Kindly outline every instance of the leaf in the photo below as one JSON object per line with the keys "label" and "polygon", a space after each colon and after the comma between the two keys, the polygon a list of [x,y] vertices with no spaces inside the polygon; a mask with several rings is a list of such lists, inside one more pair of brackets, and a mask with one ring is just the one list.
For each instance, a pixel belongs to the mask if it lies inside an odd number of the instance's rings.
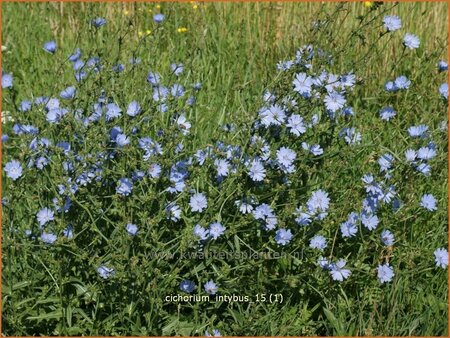
{"label": "leaf", "polygon": [[37,320],[37,321],[53,319],[58,319],[62,318],[63,315],[61,309],[51,312],[47,313],[37,316],[33,316],[27,317],[27,320]]}
{"label": "leaf", "polygon": [[30,281],[23,281],[18,283],[17,283],[13,285],[12,290],[17,290],[23,288],[32,284],[32,282]]}

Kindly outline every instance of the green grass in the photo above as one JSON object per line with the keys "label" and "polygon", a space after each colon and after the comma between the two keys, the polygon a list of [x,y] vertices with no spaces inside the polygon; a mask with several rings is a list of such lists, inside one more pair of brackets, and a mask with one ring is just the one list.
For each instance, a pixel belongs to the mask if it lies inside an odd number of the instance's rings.
{"label": "green grass", "polygon": [[[448,152],[447,133],[439,130],[439,124],[447,119],[446,103],[438,96],[437,89],[447,74],[437,74],[437,60],[447,60],[448,30],[447,3],[411,3],[386,3],[369,9],[358,3],[205,3],[194,9],[191,3],[162,3],[159,10],[155,4],[33,3],[2,3],[2,44],[8,48],[2,57],[2,68],[13,73],[17,98],[3,93],[2,110],[17,114],[14,103],[42,95],[53,95],[66,86],[75,83],[72,73],[59,66],[76,46],[84,51],[94,49],[111,62],[119,61],[127,65],[134,52],[143,59],[141,69],[127,74],[130,80],[123,86],[112,77],[104,86],[111,92],[124,93],[122,105],[134,99],[152,97],[145,77],[149,69],[167,73],[171,62],[182,62],[187,69],[186,83],[201,82],[204,86],[189,117],[193,124],[191,141],[186,147],[197,149],[220,137],[220,125],[233,122],[240,128],[233,138],[235,142],[246,142],[249,126],[262,104],[261,95],[267,87],[290,85],[275,71],[277,62],[294,56],[297,49],[305,44],[312,43],[335,55],[332,70],[336,73],[354,70],[362,84],[351,97],[356,116],[351,122],[363,135],[362,145],[355,149],[341,145],[334,147],[320,165],[309,172],[311,185],[318,184],[331,194],[333,203],[329,213],[333,215],[323,230],[332,239],[339,230],[339,224],[361,199],[361,177],[369,171],[378,172],[377,159],[382,153],[391,153],[400,163],[405,149],[419,146],[404,133],[409,126],[421,123],[427,124],[439,149],[438,156],[432,161],[433,175],[425,181],[403,167],[394,173],[394,180],[406,183],[400,194],[405,207],[395,214],[383,214],[381,227],[395,230],[397,244],[391,253],[397,269],[395,281],[380,288],[374,267],[390,254],[376,242],[379,235],[358,233],[358,240],[366,244],[353,252],[348,243],[337,242],[335,251],[351,252],[356,263],[352,268],[352,287],[344,287],[321,277],[316,269],[304,275],[290,262],[283,262],[275,268],[248,261],[233,262],[208,260],[198,265],[191,273],[223,276],[221,281],[230,291],[241,293],[247,290],[282,291],[287,300],[282,304],[227,304],[163,305],[164,294],[175,292],[178,280],[176,276],[192,266],[147,261],[139,255],[123,264],[139,264],[152,273],[140,290],[120,293],[121,297],[110,301],[107,294],[117,292],[115,284],[107,291],[98,283],[84,283],[83,272],[75,271],[73,278],[57,277],[71,274],[64,265],[56,272],[50,268],[61,264],[49,250],[23,243],[9,230],[17,227],[24,230],[33,221],[26,214],[34,214],[41,197],[35,192],[36,200],[20,200],[12,213],[4,216],[8,223],[3,223],[3,334],[8,335],[47,334],[88,335],[198,335],[215,326],[228,335],[447,335],[448,297],[447,270],[434,268],[433,251],[439,247],[447,247]],[[383,90],[384,83],[403,73],[413,82],[406,95],[390,95]],[[402,32],[379,38],[383,13],[400,15],[403,25]],[[431,215],[417,210],[418,196],[431,191],[438,200],[439,210]],[[57,254],[77,262],[96,262],[97,252],[74,252],[67,245]],[[413,32],[421,38],[421,47],[416,51],[403,53],[401,43],[403,32]],[[240,245],[257,245],[244,233],[237,233],[224,247],[238,251]],[[109,23],[94,36],[85,23],[97,15],[107,18]],[[394,105],[398,116],[388,124],[379,119],[378,110],[385,105]],[[42,50],[43,42],[53,39],[58,43],[58,53],[53,58]],[[158,28],[151,19],[158,10],[166,14],[166,22]],[[19,156],[20,149],[3,146],[4,158]],[[87,97],[98,95],[98,88],[84,88],[80,91]],[[231,184],[218,194],[225,199],[237,187]],[[321,31],[311,31],[311,22],[320,19],[323,24]],[[2,196],[15,191],[4,178]],[[182,233],[176,237],[181,243],[176,250],[188,245]],[[199,185],[206,184],[200,174],[192,180]],[[374,20],[369,26],[360,26],[369,16]],[[143,39],[138,33],[148,29],[152,32]],[[179,27],[188,28],[184,34],[176,32]],[[3,126],[3,132],[10,134],[9,124]],[[136,313],[135,308],[145,309],[146,313]]]}

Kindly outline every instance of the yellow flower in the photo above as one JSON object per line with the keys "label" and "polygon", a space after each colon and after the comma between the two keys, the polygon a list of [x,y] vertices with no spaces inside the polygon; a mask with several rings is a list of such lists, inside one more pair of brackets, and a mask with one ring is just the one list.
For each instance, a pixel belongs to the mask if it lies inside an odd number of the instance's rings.
{"label": "yellow flower", "polygon": [[187,32],[187,28],[185,27],[179,27],[181,28],[177,28],[177,32],[179,33],[183,33]]}
{"label": "yellow flower", "polygon": [[151,30],[147,29],[146,32],[147,35],[150,35],[151,34]]}
{"label": "yellow flower", "polygon": [[153,12],[152,9],[148,9],[148,12],[151,13]]}
{"label": "yellow flower", "polygon": [[142,37],[143,33],[142,31],[139,31],[138,34],[139,37]]}
{"label": "yellow flower", "polygon": [[364,4],[365,7],[372,7],[373,6],[373,2],[371,1],[365,1]]}
{"label": "yellow flower", "polygon": [[191,7],[195,10],[198,9],[198,5],[194,5]]}
{"label": "yellow flower", "polygon": [[156,5],[156,8],[159,9],[162,7],[160,5]]}
{"label": "yellow flower", "polygon": [[129,11],[127,10],[125,10],[124,13],[124,15],[127,15],[125,16],[129,15]]}

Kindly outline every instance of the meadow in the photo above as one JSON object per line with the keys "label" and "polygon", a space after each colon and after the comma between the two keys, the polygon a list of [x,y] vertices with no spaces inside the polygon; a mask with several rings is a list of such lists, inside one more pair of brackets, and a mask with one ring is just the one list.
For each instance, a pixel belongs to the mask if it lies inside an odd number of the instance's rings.
{"label": "meadow", "polygon": [[448,336],[448,85],[448,2],[411,3],[227,3],[157,3],[2,3],[2,334],[9,336],[42,335],[202,336],[207,335],[328,336],[337,335]]}

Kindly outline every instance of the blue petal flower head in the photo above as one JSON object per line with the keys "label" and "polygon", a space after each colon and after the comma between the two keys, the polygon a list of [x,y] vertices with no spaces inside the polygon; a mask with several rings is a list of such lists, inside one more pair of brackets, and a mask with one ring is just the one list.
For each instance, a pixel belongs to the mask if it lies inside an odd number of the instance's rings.
{"label": "blue petal flower head", "polygon": [[420,202],[420,206],[421,206],[427,210],[429,211],[433,211],[437,210],[437,202],[433,195],[431,194],[424,194]]}
{"label": "blue petal flower head", "polygon": [[163,14],[159,13],[153,16],[153,19],[155,23],[159,24],[163,22],[165,17]]}
{"label": "blue petal flower head", "polygon": [[296,158],[296,152],[286,147],[280,147],[282,148],[278,149],[276,155],[277,163],[281,170],[285,173],[292,173],[295,169],[294,165],[293,163]]}
{"label": "blue petal flower head", "polygon": [[7,88],[12,88],[13,86],[13,78],[12,74],[9,74],[2,72],[2,88],[6,89]]}
{"label": "blue petal flower head", "polygon": [[436,150],[427,146],[428,147],[421,147],[417,152],[417,157],[420,159],[425,160],[429,160],[435,157],[437,153]]}
{"label": "blue petal flower head", "polygon": [[339,136],[344,138],[345,142],[350,145],[359,144],[361,140],[361,134],[358,132],[356,132],[355,128],[351,127],[352,128],[346,127],[340,131]]}
{"label": "blue petal flower head", "polygon": [[[70,143],[65,141],[61,141],[56,144],[56,147],[60,148],[66,156],[67,155],[68,155],[71,149],[71,147]],[[48,147],[49,143],[48,145],[45,145]],[[42,138],[41,141],[42,143]]]}
{"label": "blue petal flower head", "polygon": [[110,134],[110,139],[112,142],[116,142],[116,139],[118,135],[122,133],[122,129],[120,127],[116,126],[112,128],[111,127]]}
{"label": "blue petal flower head", "polygon": [[115,274],[115,270],[104,265],[101,265],[97,270],[97,271],[101,278],[106,279],[107,279],[114,276]]}
{"label": "blue petal flower head", "polygon": [[412,126],[408,128],[408,132],[411,137],[416,138],[418,137],[423,138],[427,136],[428,126],[424,125],[419,125],[417,126]]}
{"label": "blue petal flower head", "polygon": [[402,202],[399,198],[395,198],[392,202],[392,209],[395,213],[396,212],[402,207]]}
{"label": "blue petal flower head", "polygon": [[207,293],[211,295],[215,295],[216,294],[218,290],[218,286],[211,280],[204,284],[204,288]]}
{"label": "blue petal flower head", "polygon": [[60,96],[61,98],[69,100],[69,99],[73,99],[75,97],[76,91],[75,87],[71,86],[69,87],[68,87],[62,91],[61,90]]}
{"label": "blue petal flower head", "polygon": [[57,240],[57,236],[55,234],[49,233],[44,233],[46,232],[42,233],[41,238],[42,241],[47,244],[52,244]]}
{"label": "blue petal flower head", "polygon": [[15,135],[30,134],[35,135],[39,133],[39,129],[31,125],[25,125],[15,124],[13,127],[13,131]]}
{"label": "blue petal flower head", "polygon": [[448,261],[449,257],[447,249],[443,248],[439,248],[434,251],[434,253],[436,266],[445,269],[447,266],[448,268]]}
{"label": "blue petal flower head", "polygon": [[392,167],[393,157],[391,154],[386,153],[386,154],[381,155],[379,159],[378,158],[378,163],[380,166],[380,171],[382,172],[387,171]]}
{"label": "blue petal flower head", "polygon": [[239,211],[243,214],[248,214],[252,212],[254,210],[251,199],[244,198],[241,200],[236,200],[235,203],[236,206],[239,207]]}
{"label": "blue petal flower head", "polygon": [[41,156],[37,158],[35,164],[38,169],[42,170],[45,166],[49,164],[49,160],[45,157],[43,156]]}
{"label": "blue petal flower head", "polygon": [[147,172],[150,178],[159,178],[162,170],[160,165],[156,163],[154,163],[150,165]]}
{"label": "blue petal flower head", "polygon": [[363,213],[361,216],[361,221],[364,226],[369,230],[371,231],[375,229],[379,223],[379,220],[377,216],[375,215]]}
{"label": "blue petal flower head", "polygon": [[215,239],[216,239],[220,236],[223,235],[226,229],[221,223],[217,222],[210,224],[209,231],[209,235]]}
{"label": "blue petal flower head", "polygon": [[339,81],[341,85],[341,86],[350,88],[354,86],[356,82],[356,76],[352,73],[341,75]]}
{"label": "blue petal flower head", "polygon": [[107,20],[103,18],[99,17],[93,19],[92,18],[91,23],[94,27],[98,28],[106,24],[107,22]]}
{"label": "blue petal flower head", "polygon": [[205,331],[205,336],[209,337],[213,336],[211,337],[222,337],[221,333],[220,332],[218,329],[213,329],[211,334],[207,331]]}
{"label": "blue petal flower head", "polygon": [[46,208],[43,208],[36,214],[38,222],[40,226],[43,226],[49,222],[54,220],[54,212],[48,208],[44,207]]}
{"label": "blue petal flower head", "polygon": [[277,218],[275,214],[270,206],[264,203],[255,208],[252,212],[253,215],[255,219],[260,220],[263,222],[264,229],[267,230],[272,230],[276,227],[277,223]]}
{"label": "blue petal flower head", "polygon": [[27,100],[25,100],[21,102],[19,109],[22,112],[26,112],[30,110],[31,110],[32,106],[32,102]]}
{"label": "blue petal flower head", "polygon": [[153,141],[151,138],[147,137],[143,137],[138,141],[139,145],[139,147],[145,150],[144,160],[148,160],[151,156],[159,154],[159,155],[163,153],[163,151],[161,145],[157,142]]}
{"label": "blue petal flower head", "polygon": [[85,66],[85,62],[82,60],[77,60],[73,63],[73,67],[74,71],[79,71]]}
{"label": "blue petal flower head", "polygon": [[181,291],[188,293],[192,293],[196,288],[196,286],[194,282],[190,280],[184,279],[186,280],[181,281],[179,287]]}
{"label": "blue petal flower head", "polygon": [[83,79],[87,77],[87,73],[84,71],[80,71],[75,73],[75,78],[77,82],[81,82]]}
{"label": "blue petal flower head", "polygon": [[293,236],[290,229],[280,229],[276,231],[275,240],[279,245],[287,245],[291,240]]}
{"label": "blue petal flower head", "polygon": [[448,63],[443,60],[440,60],[438,63],[438,68],[439,72],[447,71],[448,69]]}
{"label": "blue petal flower head", "polygon": [[67,238],[68,239],[72,239],[74,235],[73,230],[73,226],[69,224],[66,228],[66,229],[63,230],[63,236]]}
{"label": "blue petal flower head", "polygon": [[380,283],[384,284],[383,283],[391,282],[393,277],[395,275],[392,267],[388,264],[383,264],[385,265],[379,265],[377,271],[377,275],[380,282]]}
{"label": "blue petal flower head", "polygon": [[129,61],[130,65],[137,65],[141,63],[142,62],[141,58],[137,58],[131,57]]}
{"label": "blue petal flower head", "polygon": [[165,101],[169,93],[169,89],[167,87],[163,86],[155,86],[153,92],[153,100],[157,102]]}
{"label": "blue petal flower head", "polygon": [[286,114],[283,108],[277,104],[274,104],[269,107],[264,108],[259,111],[259,115],[261,120],[261,122],[264,126],[268,127],[271,125],[273,125],[277,126],[281,125],[285,122]]}
{"label": "blue petal flower head", "polygon": [[9,136],[6,134],[2,134],[1,141],[2,144],[6,143],[9,139]]}
{"label": "blue petal flower head", "polygon": [[187,135],[188,134],[191,127],[191,123],[187,120],[184,114],[181,114],[175,121],[178,127],[183,135]]}
{"label": "blue petal flower head", "polygon": [[305,73],[300,73],[295,75],[295,79],[293,80],[294,90],[294,91],[298,93],[302,96],[306,98],[308,98],[311,96],[311,92],[313,83],[313,79]]}
{"label": "blue petal flower head", "polygon": [[147,77],[147,81],[153,86],[158,86],[160,82],[161,78],[160,74],[155,72],[149,72],[148,76]]}
{"label": "blue petal flower head", "polygon": [[328,193],[323,190],[318,190],[313,192],[312,192],[311,196],[307,202],[307,204],[308,212],[313,215],[324,213],[328,210],[330,200],[328,196]]}
{"label": "blue petal flower head", "polygon": [[215,167],[216,165],[217,174],[219,177],[223,177],[228,176],[230,167],[230,165],[228,161],[224,159],[216,159],[214,162]]}
{"label": "blue petal flower head", "polygon": [[189,204],[192,212],[201,212],[205,209],[207,208],[207,200],[206,196],[202,193],[195,193],[195,194],[191,196]]}
{"label": "blue petal flower head", "polygon": [[397,77],[394,82],[394,84],[396,89],[408,89],[411,83],[411,82],[407,77],[402,75],[402,76]]}
{"label": "blue petal flower head", "polygon": [[193,85],[193,89],[196,91],[197,91],[201,90],[202,86],[202,84],[200,83],[196,83]]}
{"label": "blue petal flower head", "polygon": [[316,156],[322,155],[324,151],[323,150],[319,144],[313,144],[309,149],[312,154]]}
{"label": "blue petal flower head", "polygon": [[127,178],[121,178],[118,182],[116,189],[117,194],[125,196],[129,196],[130,195],[132,191],[133,185],[131,180]]}
{"label": "blue petal flower head", "polygon": [[60,101],[56,98],[50,98],[45,104],[45,108],[47,111],[51,111],[49,110],[60,108]]}
{"label": "blue petal flower head", "polygon": [[185,91],[183,86],[179,84],[174,84],[171,88],[171,95],[174,97],[182,97],[184,95]]}
{"label": "blue petal flower head", "polygon": [[178,77],[184,71],[184,67],[183,64],[179,64],[173,63],[170,66],[171,70],[174,75]]}
{"label": "blue petal flower head", "polygon": [[295,63],[291,60],[285,60],[287,61],[282,61],[278,62],[276,66],[277,70],[282,71],[286,71],[290,69],[294,64]]}
{"label": "blue petal flower head", "polygon": [[196,224],[193,230],[193,235],[200,241],[204,241],[208,239],[209,237],[209,230],[208,230],[204,228],[199,224]]}
{"label": "blue petal flower head", "polygon": [[422,163],[418,165],[417,165],[415,169],[419,172],[423,174],[425,176],[430,176],[431,174],[431,166],[427,163]]}
{"label": "blue petal flower head", "polygon": [[332,91],[327,94],[324,99],[324,102],[327,110],[331,111],[333,113],[337,112],[337,111],[345,106],[346,102],[346,100],[344,96],[338,92],[334,91]]}
{"label": "blue petal flower head", "polygon": [[397,30],[401,28],[402,27],[401,20],[398,16],[392,16],[386,15],[383,19],[384,27],[385,27],[387,31],[392,32]]}
{"label": "blue petal flower head", "polygon": [[388,81],[387,83],[386,81],[385,87],[384,85],[386,91],[390,92],[394,92],[398,89],[393,81]]}
{"label": "blue petal flower head", "polygon": [[325,237],[320,235],[317,235],[312,238],[311,238],[309,246],[314,249],[324,250],[327,246],[326,238]]}
{"label": "blue petal flower head", "polygon": [[381,233],[381,240],[383,244],[387,246],[392,246],[394,243],[394,239],[395,241],[394,235],[388,230],[383,230]]}
{"label": "blue petal flower head", "polygon": [[132,117],[134,117],[138,115],[141,111],[141,108],[138,102],[136,101],[132,101],[128,106],[126,114]]}
{"label": "blue petal flower head", "polygon": [[125,227],[128,234],[134,236],[137,234],[138,230],[138,229],[137,225],[136,225],[132,223],[127,223]]}
{"label": "blue petal flower head", "polygon": [[448,100],[448,85],[447,83],[443,83],[439,88],[439,92],[443,98],[446,98],[444,99]]}
{"label": "blue petal flower head", "polygon": [[76,49],[73,54],[70,55],[68,59],[70,61],[75,63],[76,62],[79,60],[82,54],[81,50],[79,49],[81,48],[76,48]]}
{"label": "blue petal flower head", "polygon": [[132,180],[135,181],[139,181],[143,180],[145,176],[145,172],[140,170],[135,170],[134,172],[133,170],[132,176]]}
{"label": "blue petal flower head", "polygon": [[108,103],[106,107],[106,121],[111,121],[111,120],[120,116],[121,116],[121,109],[114,103]]}
{"label": "blue petal flower head", "polygon": [[306,127],[304,121],[304,119],[299,115],[293,114],[288,118],[286,126],[289,128],[290,133],[294,134],[295,136],[299,136],[304,133],[306,132]]}
{"label": "blue petal flower head", "polygon": [[166,205],[165,209],[167,216],[167,218],[173,221],[177,222],[181,217],[181,209],[176,203],[172,202]]}
{"label": "blue petal flower head", "polygon": [[297,224],[301,226],[305,226],[309,225],[312,221],[311,217],[313,216],[308,212],[305,212],[304,208],[303,207],[299,207],[299,209],[298,207],[294,213],[294,216],[296,216],[295,220]]}
{"label": "blue petal flower head", "polygon": [[130,143],[130,139],[124,134],[123,133],[119,133],[116,137],[115,141],[118,147],[122,148],[123,147],[124,147]]}
{"label": "blue petal flower head", "polygon": [[186,101],[186,104],[190,106],[192,106],[196,103],[196,99],[195,97],[191,95],[191,97],[190,95]]}
{"label": "blue petal flower head", "polygon": [[333,280],[342,282],[343,280],[348,278],[351,274],[351,271],[348,269],[344,269],[346,262],[344,259],[341,259],[335,263],[330,264],[330,273]]}
{"label": "blue petal flower head", "polygon": [[22,176],[23,170],[20,162],[16,160],[9,161],[11,162],[6,163],[4,169],[8,177],[15,181]]}
{"label": "blue petal flower head", "polygon": [[418,48],[420,44],[420,40],[419,39],[416,35],[408,33],[406,33],[403,39],[403,43],[406,48],[412,49],[416,49]]}
{"label": "blue petal flower head", "polygon": [[266,103],[271,103],[271,104],[275,102],[276,98],[274,94],[267,90],[266,89],[263,95],[263,101]]}
{"label": "blue petal flower head", "polygon": [[317,261],[317,263],[321,268],[325,270],[329,270],[331,269],[331,265],[328,259],[324,258],[325,257],[320,256]]}
{"label": "blue petal flower head", "polygon": [[56,42],[54,41],[49,41],[45,43],[43,47],[45,51],[49,53],[54,54],[57,48]]}
{"label": "blue petal flower head", "polygon": [[48,97],[40,96],[41,97],[37,97],[34,102],[37,105],[42,105],[46,104],[49,99]]}
{"label": "blue petal flower head", "polygon": [[385,107],[380,110],[379,114],[382,120],[384,120],[388,121],[393,118],[396,114],[396,113],[392,107]]}
{"label": "blue petal flower head", "polygon": [[125,69],[125,65],[120,63],[112,67],[112,70],[116,72],[116,73],[120,73],[124,71]]}
{"label": "blue petal flower head", "polygon": [[66,112],[67,112],[65,109],[55,108],[51,109],[50,109],[46,116],[46,120],[50,123],[58,123]]}
{"label": "blue petal flower head", "polygon": [[358,229],[354,221],[348,220],[347,220],[340,225],[340,228],[342,235],[344,238],[351,237],[355,236],[358,230]]}
{"label": "blue petal flower head", "polygon": [[321,145],[315,144],[310,146],[308,143],[304,142],[301,143],[303,149],[308,151],[312,153],[313,155],[318,156],[322,154],[323,154],[323,149],[319,146]]}

